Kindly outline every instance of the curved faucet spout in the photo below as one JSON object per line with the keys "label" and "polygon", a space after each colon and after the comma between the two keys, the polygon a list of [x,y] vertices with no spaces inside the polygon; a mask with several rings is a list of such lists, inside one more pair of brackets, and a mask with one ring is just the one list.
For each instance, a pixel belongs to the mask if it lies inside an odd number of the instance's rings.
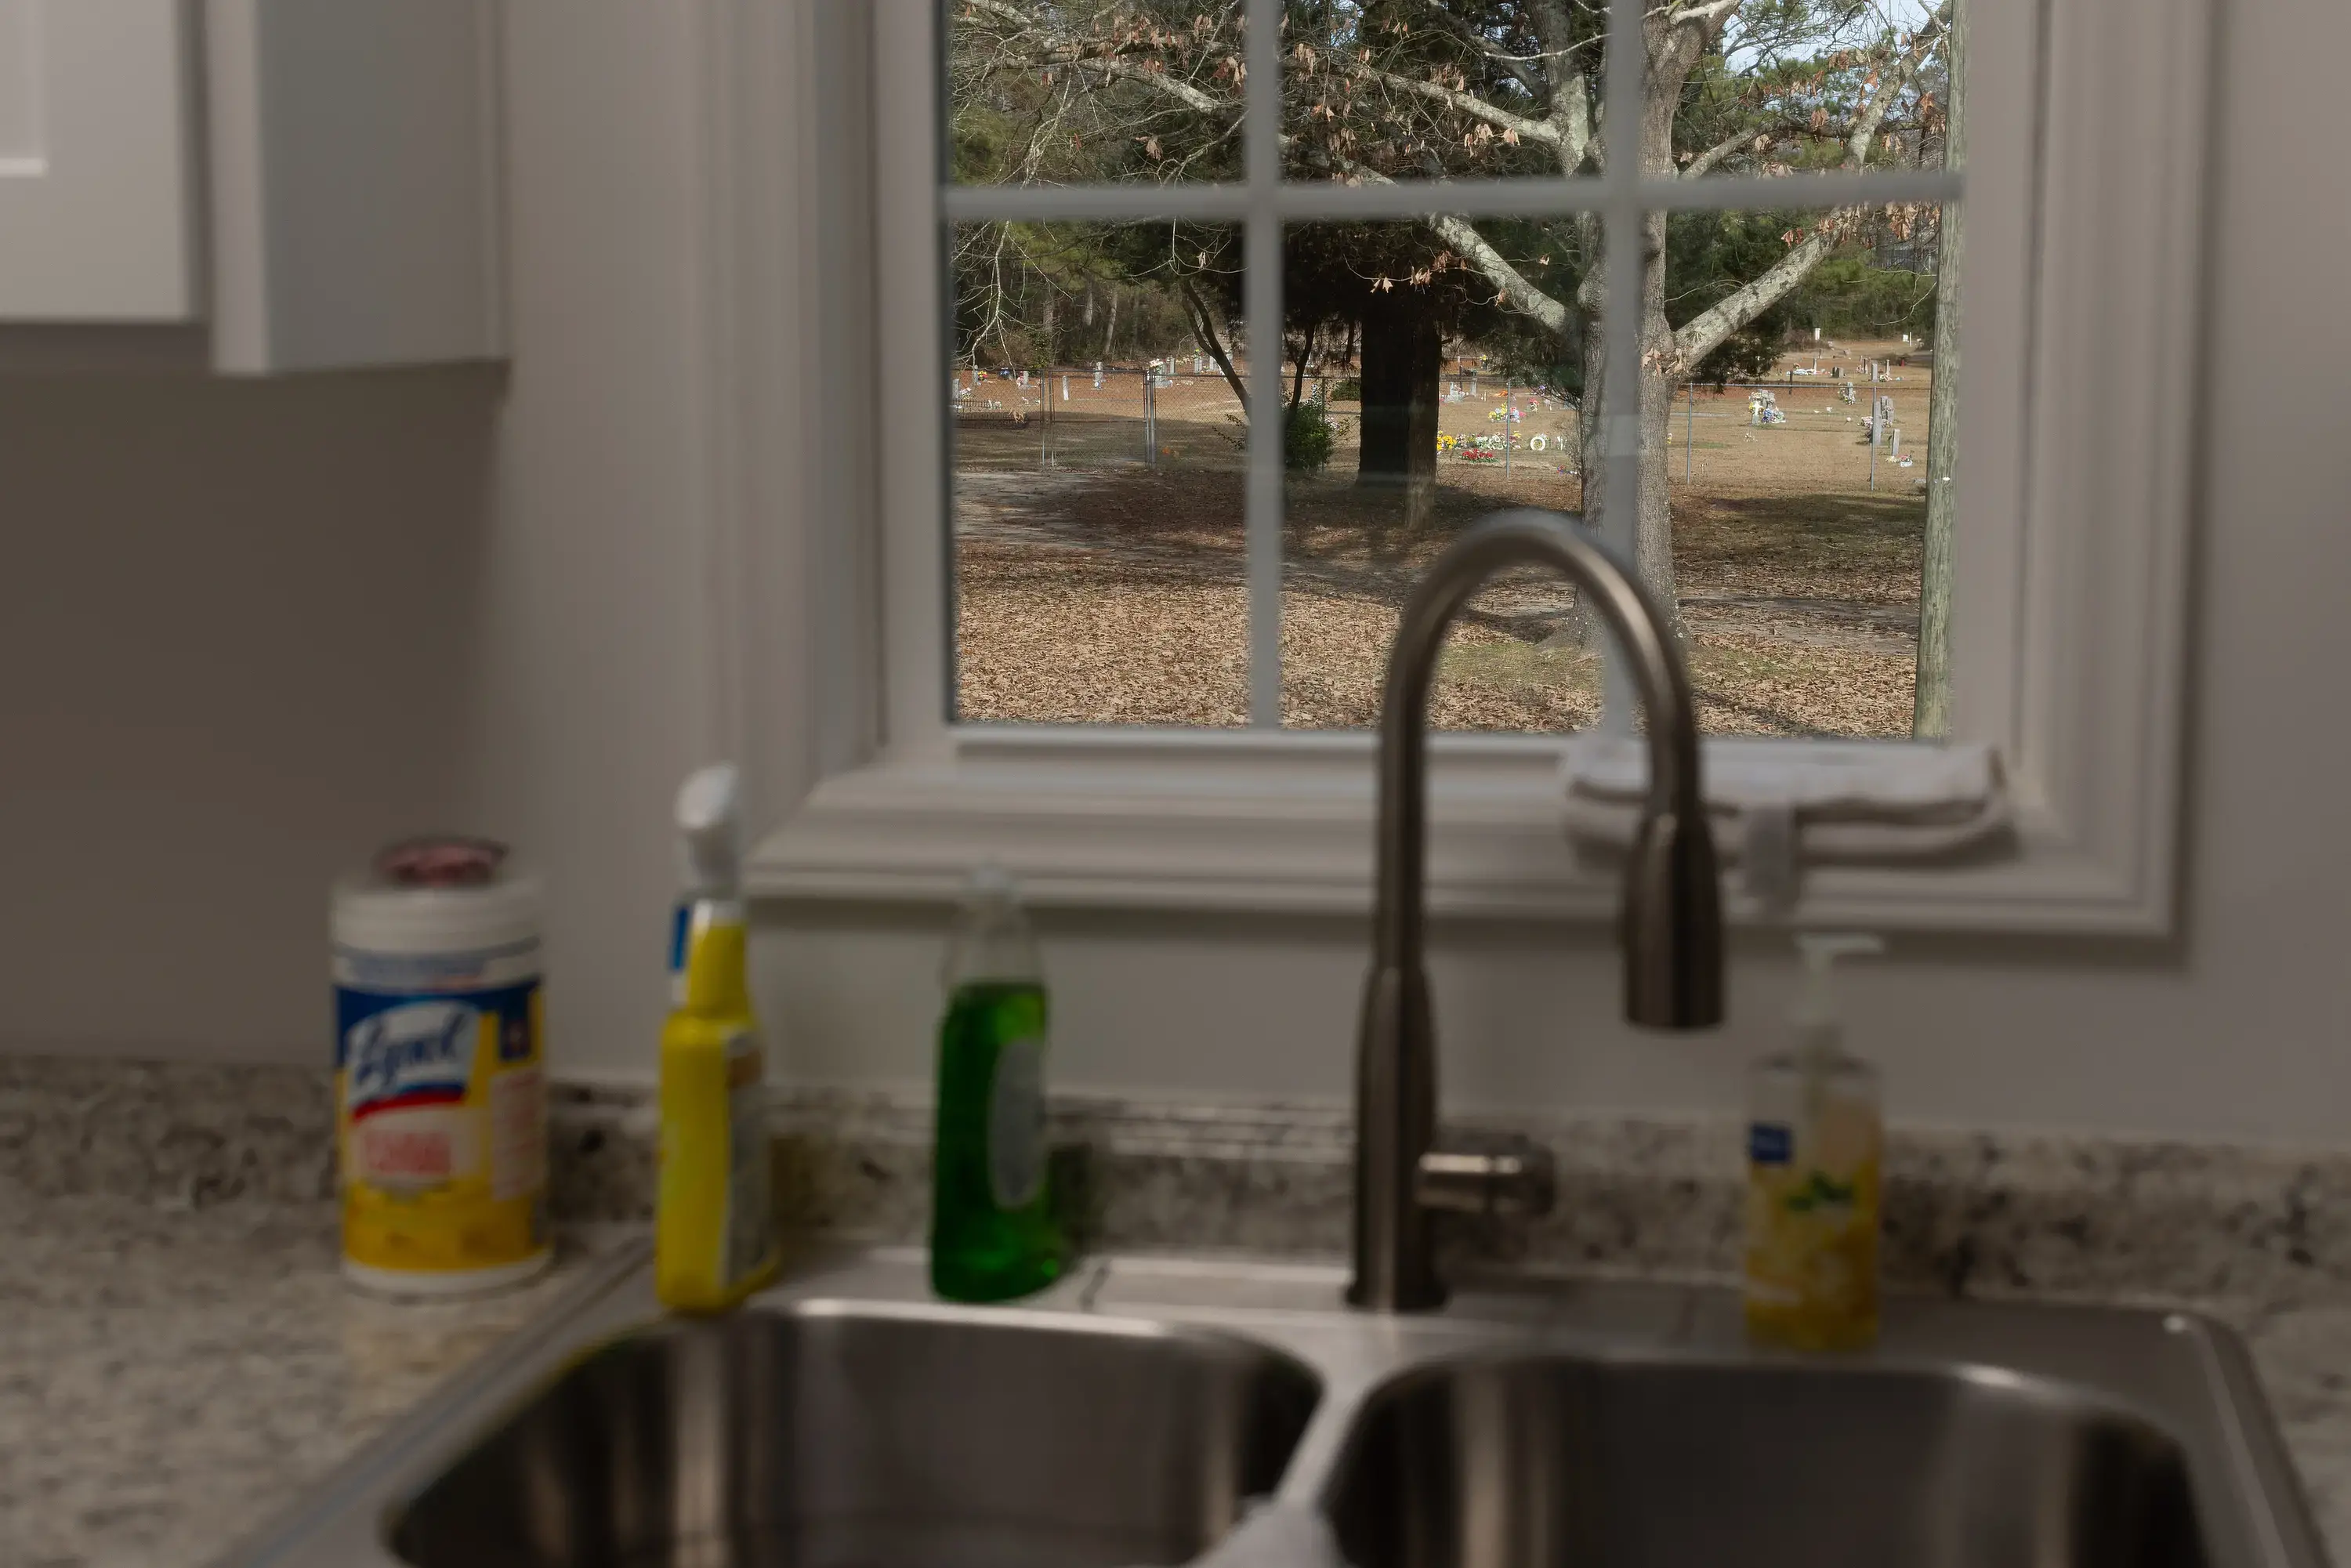
{"label": "curved faucet spout", "polygon": [[1444,1299],[1432,1260],[1420,1170],[1435,1146],[1436,1093],[1433,1023],[1424,970],[1427,701],[1438,656],[1449,625],[1478,591],[1501,570],[1522,564],[1550,565],[1574,582],[1604,620],[1630,666],[1646,709],[1650,777],[1645,820],[1625,870],[1622,921],[1627,1018],[1636,1023],[1673,1029],[1707,1028],[1722,1018],[1722,948],[1716,861],[1702,801],[1695,710],[1687,674],[1665,618],[1643,589],[1558,514],[1517,509],[1483,518],[1447,549],[1416,584],[1403,611],[1386,673],[1379,752],[1374,961],[1364,1000],[1359,1061],[1354,1303],[1394,1311],[1432,1308]]}

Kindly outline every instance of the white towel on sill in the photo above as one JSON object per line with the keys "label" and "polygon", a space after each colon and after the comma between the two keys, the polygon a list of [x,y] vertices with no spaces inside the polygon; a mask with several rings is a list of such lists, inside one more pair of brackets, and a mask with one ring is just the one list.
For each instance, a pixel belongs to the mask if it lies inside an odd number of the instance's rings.
{"label": "white towel on sill", "polygon": [[[1703,789],[1719,855],[1741,868],[1747,890],[1771,909],[1792,904],[1802,867],[1813,863],[1896,864],[1951,859],[2006,838],[2012,826],[2011,808],[1998,755],[1988,746],[1810,742],[1801,760],[1778,748],[1713,744],[1705,749]],[[1588,734],[1571,738],[1565,766],[1567,833],[1580,853],[1606,856],[1628,850],[1638,830],[1647,795],[1647,746],[1640,737]]]}

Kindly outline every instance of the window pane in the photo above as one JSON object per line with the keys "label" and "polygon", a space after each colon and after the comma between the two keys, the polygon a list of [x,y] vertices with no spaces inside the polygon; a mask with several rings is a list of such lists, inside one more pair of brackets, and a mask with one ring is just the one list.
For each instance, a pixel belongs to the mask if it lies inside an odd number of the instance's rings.
{"label": "window pane", "polygon": [[[1707,729],[1721,733],[1895,737],[1912,733],[1937,307],[1938,213],[1876,207],[1862,211],[1651,214],[1645,250],[1662,258],[1640,281],[1643,461],[1640,517],[1612,528],[1599,473],[1586,461],[1583,410],[1604,393],[1595,295],[1602,225],[1588,217],[1295,225],[1287,239],[1285,383],[1290,393],[1283,626],[1285,721],[1308,727],[1374,723],[1386,647],[1411,578],[1465,526],[1491,509],[1522,505],[1579,514],[1605,537],[1628,540],[1655,596],[1676,609]],[[1461,729],[1548,729],[1589,723],[1598,709],[1602,639],[1565,585],[1535,573],[1483,593],[1455,633],[1432,705],[1437,724]]]}
{"label": "window pane", "polygon": [[957,183],[1063,184],[1238,180],[1243,177],[1241,0],[1185,0],[1179,5],[1137,0],[945,0],[952,180]]}
{"label": "window pane", "polygon": [[1246,378],[1246,336],[1237,329],[1242,285],[1240,234],[1231,225],[1163,224],[983,224],[953,230],[956,337],[948,377],[955,461],[952,528],[956,598],[956,716],[964,720],[1194,725],[1240,725],[1248,716],[1243,502],[1247,423],[1224,366]]}
{"label": "window pane", "polygon": [[1596,172],[1606,0],[1562,0],[1541,5],[1492,4],[1488,0],[1394,0],[1390,3],[1290,5],[1285,39],[1283,91],[1288,177],[1296,180],[1388,181],[1589,174]]}
{"label": "window pane", "polygon": [[[1498,508],[1528,505],[1571,512],[1582,506],[1581,332],[1570,306],[1597,241],[1596,225],[1568,220],[1299,225],[1287,231],[1285,384],[1290,399],[1283,586],[1284,720],[1296,727],[1365,727],[1376,723],[1382,674],[1401,604],[1415,575],[1469,522]],[[1533,572],[1494,584],[1475,601],[1454,631],[1431,703],[1438,727],[1489,730],[1560,729],[1590,723],[1599,711],[1600,658],[1583,636],[1573,592],[1559,580]],[[1497,284],[1469,252],[1506,264],[1549,321],[1497,301]]]}
{"label": "window pane", "polygon": [[[1939,170],[1945,166],[1949,89],[1948,17],[1951,5],[1943,0],[1867,0],[1866,4],[1740,5],[1722,20],[1712,48],[1682,71],[1667,63],[1649,85],[1651,93],[1677,92],[1672,124],[1671,164],[1684,174],[1780,175],[1794,172],[1841,169]],[[1650,164],[1662,168],[1664,148],[1654,148]]]}
{"label": "window pane", "polygon": [[1930,421],[1936,410],[1933,357],[1938,225],[1934,209],[1873,209],[1835,212],[1677,213],[1667,221],[1662,300],[1671,343],[1651,350],[1674,373],[1648,377],[1644,463],[1655,473],[1661,447],[1677,599],[1704,727],[1712,733],[1891,737],[1912,733]]}

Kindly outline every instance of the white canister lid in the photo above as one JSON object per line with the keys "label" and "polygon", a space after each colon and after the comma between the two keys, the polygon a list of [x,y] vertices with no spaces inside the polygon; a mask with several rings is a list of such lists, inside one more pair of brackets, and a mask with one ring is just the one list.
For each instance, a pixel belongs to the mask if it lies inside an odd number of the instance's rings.
{"label": "white canister lid", "polygon": [[538,941],[542,905],[542,886],[537,875],[506,865],[502,847],[467,881],[423,882],[400,873],[396,854],[414,843],[388,849],[368,870],[345,875],[334,883],[331,904],[331,936],[336,947],[373,954],[413,956],[475,952]]}

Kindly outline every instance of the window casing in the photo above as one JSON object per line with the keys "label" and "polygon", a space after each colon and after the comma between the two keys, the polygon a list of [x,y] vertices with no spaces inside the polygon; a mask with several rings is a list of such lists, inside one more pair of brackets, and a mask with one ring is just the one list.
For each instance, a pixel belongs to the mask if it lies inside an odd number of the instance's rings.
{"label": "window casing", "polygon": [[[2192,442],[2194,371],[2210,18],[2203,0],[1973,0],[1964,470],[1954,593],[1954,736],[2000,747],[2022,811],[2018,853],[2004,861],[1932,869],[1823,868],[1809,877],[1800,917],[1907,927],[2159,935],[2172,925]],[[1214,732],[956,726],[948,722],[946,430],[935,419],[893,420],[884,453],[827,434],[852,415],[770,396],[766,415],[800,421],[796,442],[728,441],[723,453],[713,591],[733,599],[717,657],[737,670],[745,750],[775,755],[781,713],[810,738],[770,771],[814,780],[754,856],[754,887],[778,897],[936,898],[985,858],[1008,865],[1040,902],[1352,913],[1369,904],[1372,737],[1266,728],[1279,693],[1256,675],[1253,730]],[[1062,192],[1027,187],[939,189],[936,6],[929,0],[875,0],[870,33],[837,14],[800,19],[795,39],[870,57],[871,74],[817,72],[788,48],[745,44],[746,11],[721,12],[705,67],[726,79],[714,101],[713,295],[735,353],[715,396],[742,408],[806,360],[872,343],[872,386],[931,386],[944,334],[943,222],[996,215],[1222,215],[1277,235],[1283,217],[1411,215],[1434,210],[1794,204],[1798,181],[1517,182],[1462,204],[1425,187],[1274,186],[1278,167],[1260,156],[1247,187]],[[1600,916],[1614,905],[1606,878],[1579,869],[1560,835],[1557,737],[1444,736],[1435,748],[1430,899],[1437,910],[1481,915]],[[1251,524],[1253,637],[1275,624],[1262,598],[1279,590],[1278,528]],[[792,507],[806,519],[787,569],[729,571]],[[1941,175],[1840,175],[1884,200],[1938,200],[1952,193]],[[798,678],[774,668],[778,617],[817,626]],[[804,246],[758,222],[782,185],[820,242]],[[755,133],[796,150],[776,163],[724,155]],[[1279,497],[1279,455],[1252,473],[1252,510]],[[796,86],[819,100],[780,138],[774,122]],[[764,311],[791,319],[762,334],[737,327]],[[831,461],[785,474],[794,445]],[[1719,739],[1708,744],[1802,748],[1821,742]],[[1248,304],[1270,308],[1259,268]]]}

